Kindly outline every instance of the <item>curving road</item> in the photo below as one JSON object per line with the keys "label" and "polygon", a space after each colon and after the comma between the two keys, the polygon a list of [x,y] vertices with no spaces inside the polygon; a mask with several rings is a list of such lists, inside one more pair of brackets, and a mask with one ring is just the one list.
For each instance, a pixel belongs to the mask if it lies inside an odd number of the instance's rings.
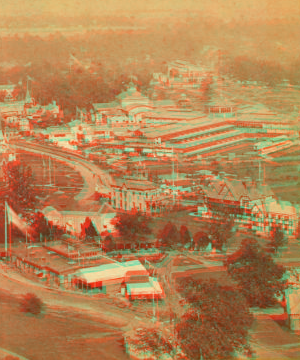
{"label": "curving road", "polygon": [[62,150],[56,147],[38,144],[32,142],[28,142],[20,140],[15,140],[10,142],[10,146],[19,149],[34,153],[46,155],[58,160],[66,162],[71,167],[78,171],[81,175],[84,180],[84,186],[80,193],[76,195],[75,200],[84,200],[88,199],[95,193],[96,185],[100,182],[101,186],[109,190],[113,181],[112,177],[106,172],[99,168],[99,167],[83,157],[74,153]]}

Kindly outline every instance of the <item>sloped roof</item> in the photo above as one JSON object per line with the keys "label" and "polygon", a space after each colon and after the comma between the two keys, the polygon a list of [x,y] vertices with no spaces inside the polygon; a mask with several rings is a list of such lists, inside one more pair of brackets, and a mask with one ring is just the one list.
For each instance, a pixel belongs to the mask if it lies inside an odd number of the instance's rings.
{"label": "sloped roof", "polygon": [[129,84],[129,88],[125,91],[124,91],[120,94],[116,96],[118,99],[122,100],[127,99],[131,99],[129,98],[135,99],[139,98],[142,99],[149,100],[148,98],[139,92],[137,90],[133,83]]}
{"label": "sloped roof", "polygon": [[118,106],[119,106],[118,102],[114,101],[107,103],[94,103],[93,105],[94,109],[98,110],[99,109],[114,108]]}
{"label": "sloped roof", "polygon": [[239,201],[243,196],[248,197],[250,201],[261,199],[266,198],[264,197],[274,196],[274,193],[268,185],[258,185],[253,182],[241,180],[224,178],[225,179],[215,179],[211,180],[211,184],[204,190],[209,198],[210,197],[222,200],[223,199],[234,201]]}
{"label": "sloped roof", "polygon": [[126,106],[126,111],[127,111],[131,114],[137,114],[147,112],[147,113],[153,110],[153,109],[150,105],[146,105],[142,104],[143,105],[134,105]]}
{"label": "sloped roof", "polygon": [[115,213],[115,211],[107,202],[103,204],[98,212],[98,214],[110,214]]}
{"label": "sloped roof", "polygon": [[59,208],[57,209],[51,206],[48,206],[42,210],[42,211],[45,216],[51,212],[55,212],[58,216],[61,215],[73,215],[77,216],[81,215],[86,217],[91,216],[101,215],[102,214],[115,213],[115,211],[111,206],[106,203],[102,204],[102,206],[99,202],[91,201],[84,201],[80,202],[77,202],[71,203],[70,208],[66,210],[65,208]]}
{"label": "sloped roof", "polygon": [[132,260],[134,261],[130,261],[123,263],[119,263],[117,262],[109,264],[97,266],[98,267],[87,268],[79,270],[75,275],[79,278],[87,282],[88,283],[92,283],[102,281],[106,281],[124,278],[128,272],[137,271],[146,271],[143,265],[137,260]]}
{"label": "sloped roof", "polygon": [[191,179],[177,179],[179,180],[175,179],[177,180],[170,180],[165,182],[168,184],[172,186],[174,181],[174,186],[189,186],[193,185],[193,180]]}
{"label": "sloped roof", "polygon": [[153,190],[157,188],[152,182],[145,180],[124,179],[122,179],[118,178],[116,179],[115,180],[115,187],[121,188],[124,184],[125,185],[127,189],[136,190]]}
{"label": "sloped roof", "polygon": [[53,212],[58,214],[59,216],[59,211],[53,207],[52,206],[48,206],[46,207],[41,211],[44,215],[45,216],[49,215],[48,214]]}
{"label": "sloped roof", "polygon": [[268,213],[271,213],[286,216],[291,216],[296,218],[297,216],[297,211],[296,209],[290,202],[286,201],[277,201],[275,200],[271,202],[266,202],[265,206]]}
{"label": "sloped roof", "polygon": [[144,295],[149,294],[147,295],[163,294],[163,291],[158,281],[153,278],[148,279],[150,280],[149,282],[141,283],[131,283],[126,285],[128,293],[131,295]]}

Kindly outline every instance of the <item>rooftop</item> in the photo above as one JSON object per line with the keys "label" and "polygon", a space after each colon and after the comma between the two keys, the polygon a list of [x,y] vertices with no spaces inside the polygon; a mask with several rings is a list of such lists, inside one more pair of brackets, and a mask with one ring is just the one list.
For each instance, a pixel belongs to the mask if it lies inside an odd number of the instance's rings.
{"label": "rooftop", "polygon": [[115,178],[115,183],[114,187],[121,188],[124,186],[128,189],[133,190],[138,190],[142,191],[149,190],[154,190],[158,188],[152,182],[145,180],[131,179],[127,179]]}

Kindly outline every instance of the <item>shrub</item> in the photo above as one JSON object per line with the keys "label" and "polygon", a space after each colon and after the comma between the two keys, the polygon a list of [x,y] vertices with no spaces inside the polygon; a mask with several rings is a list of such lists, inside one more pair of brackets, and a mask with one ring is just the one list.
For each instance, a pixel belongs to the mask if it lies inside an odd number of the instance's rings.
{"label": "shrub", "polygon": [[21,301],[21,311],[26,313],[30,313],[36,315],[40,314],[40,313],[42,310],[43,303],[42,302],[36,295],[31,293],[26,293],[28,294],[24,295]]}

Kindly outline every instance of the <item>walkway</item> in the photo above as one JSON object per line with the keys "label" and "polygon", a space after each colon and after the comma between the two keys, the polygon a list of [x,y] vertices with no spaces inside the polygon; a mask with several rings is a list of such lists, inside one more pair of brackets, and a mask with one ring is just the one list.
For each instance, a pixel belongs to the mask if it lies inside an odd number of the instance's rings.
{"label": "walkway", "polygon": [[5,357],[10,355],[20,360],[30,360],[26,358],[13,352],[7,350],[2,348],[1,346],[0,348],[0,355],[1,359],[5,359]]}

